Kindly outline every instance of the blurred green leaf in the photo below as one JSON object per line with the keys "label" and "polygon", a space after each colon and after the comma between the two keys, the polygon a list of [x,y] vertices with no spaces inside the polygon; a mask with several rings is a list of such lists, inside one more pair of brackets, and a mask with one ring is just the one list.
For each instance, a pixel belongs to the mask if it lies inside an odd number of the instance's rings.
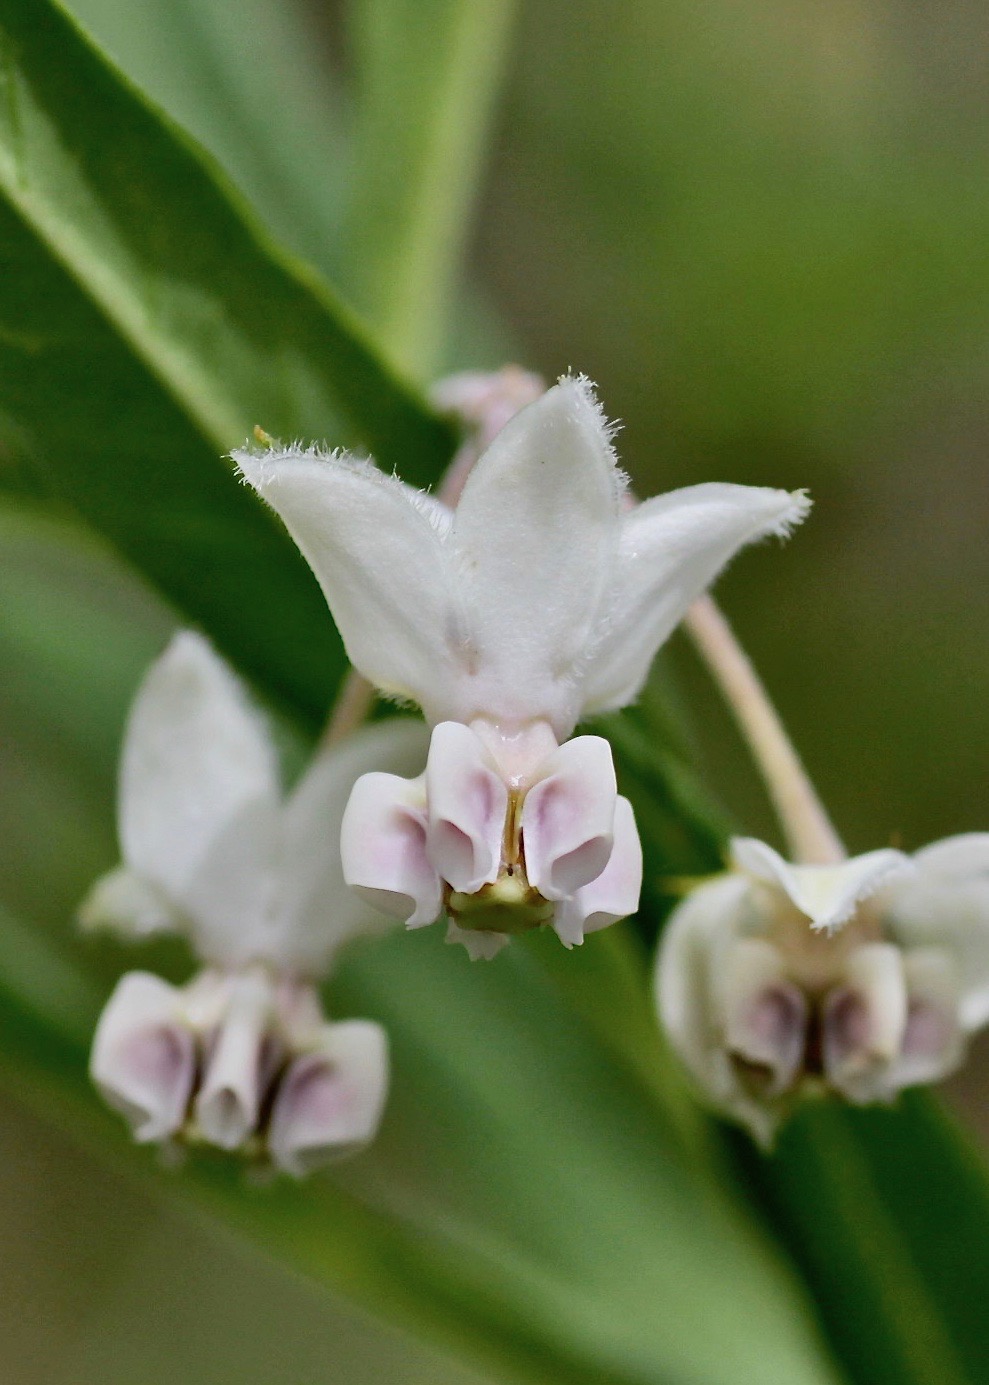
{"label": "blurred green leaf", "polygon": [[[449,446],[449,433],[383,365],[359,328],[318,277],[277,250],[207,156],[140,97],[81,34],[54,0],[4,0],[0,7],[0,191],[43,255],[72,277],[139,361],[159,379],[210,441],[221,448],[241,443],[256,421],[276,435],[333,436],[338,414],[385,466],[439,467]],[[9,348],[39,354],[47,340],[15,319],[3,325]],[[39,266],[29,296],[44,301],[57,328],[63,286],[46,282]]]}
{"label": "blurred green leaf", "polygon": [[778,1152],[765,1161],[746,1149],[742,1157],[772,1211],[782,1236],[805,1272],[837,1350],[856,1379],[878,1385],[981,1385],[989,1370],[989,1331],[984,1306],[989,1276],[989,1187],[984,1160],[928,1092],[907,1092],[893,1110],[849,1110],[830,1102],[806,1106],[783,1132]]}
{"label": "blurred green leaf", "polygon": [[[491,965],[472,965],[434,929],[353,949],[330,991],[330,1013],[380,1015],[391,1033],[394,1062],[393,1094],[382,1136],[369,1153],[311,1184],[250,1188],[225,1161],[195,1158],[184,1172],[159,1174],[149,1154],[132,1149],[121,1123],[103,1111],[84,1079],[85,1039],[105,990],[102,954],[70,933],[48,905],[49,923],[24,950],[24,924],[0,916],[0,1072],[12,1091],[102,1157],[154,1178],[287,1262],[407,1325],[431,1334],[518,1378],[572,1385],[763,1385],[768,1378],[813,1385],[838,1379],[819,1348],[800,1290],[737,1201],[707,1173],[704,1161],[686,1153],[666,1109],[644,1098],[641,1078],[574,1008],[536,955],[519,945]],[[120,659],[104,660],[100,643],[80,640],[71,651],[79,695],[64,705],[43,690],[66,664],[60,627],[46,624],[39,588],[53,606],[66,579],[82,624],[123,634],[133,623],[136,658],[146,641],[124,599],[112,592],[113,564],[90,544],[44,583],[11,585],[4,594],[4,659],[25,669],[14,705],[25,705],[37,683],[34,723],[41,740],[53,725],[72,743],[90,738],[96,709],[124,709]],[[25,823],[17,871],[38,901],[82,895],[92,863],[58,848],[70,807],[56,802]],[[102,812],[104,832],[112,811],[112,787],[81,757],[67,771]],[[0,529],[0,573],[14,540],[25,572],[31,519],[21,516]],[[54,541],[70,550],[69,538],[48,523],[35,528],[37,565],[43,572]],[[146,952],[116,947],[115,966],[142,965]],[[9,743],[18,721],[6,719],[0,698],[0,740]],[[12,609],[26,599],[31,618]],[[0,806],[9,790],[0,776]]]}
{"label": "blurred green leaf", "polygon": [[256,420],[282,435],[335,436],[337,409],[386,465],[399,460],[410,478],[432,479],[449,453],[449,434],[383,366],[321,284],[268,245],[197,152],[114,74],[53,3],[0,0],[0,408],[5,447],[19,467],[28,461],[193,619],[203,623],[223,650],[270,691],[315,718],[322,714],[343,660],[320,596],[304,563],[269,514],[234,481],[216,451],[242,440]]}
{"label": "blurred green leaf", "polygon": [[437,366],[464,244],[472,201],[478,185],[486,136],[515,9],[514,0],[356,0],[348,9],[356,73],[353,181],[345,230],[343,270],[347,287],[394,359],[418,378],[427,380]]}
{"label": "blurred green leaf", "polygon": [[323,17],[299,0],[241,0],[234,6],[223,0],[144,0],[138,7],[129,0],[72,0],[68,8],[81,19],[122,71],[215,156],[259,215],[284,244],[326,273],[334,272],[344,185],[348,167],[344,94],[332,75],[328,38],[321,32]]}

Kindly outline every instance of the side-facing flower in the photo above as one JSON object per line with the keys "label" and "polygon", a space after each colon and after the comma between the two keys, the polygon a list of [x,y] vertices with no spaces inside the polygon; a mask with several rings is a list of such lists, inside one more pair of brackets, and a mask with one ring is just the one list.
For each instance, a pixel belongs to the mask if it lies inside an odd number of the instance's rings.
{"label": "side-facing flower", "polygon": [[358,786],[344,825],[343,858],[348,882],[414,926],[431,922],[445,907],[456,937],[488,956],[513,932],[550,923],[568,945],[636,908],[642,864],[631,810],[617,794],[609,746],[597,737],[569,738],[582,715],[623,707],[637,695],[656,651],[697,596],[741,546],[770,534],[785,534],[807,513],[806,497],[775,490],[724,484],[697,485],[630,507],[611,443],[612,433],[586,380],[567,378],[510,419],[471,469],[455,511],[353,456],[278,448],[234,454],[244,477],[277,510],[318,577],[353,663],[382,692],[419,703],[434,729],[425,777],[412,783],[380,778]]}
{"label": "side-facing flower", "polygon": [[130,972],[121,979],[97,1024],[90,1074],[107,1101],[127,1117],[138,1141],[163,1142],[179,1138],[261,1155],[286,1172],[299,1176],[323,1161],[365,1145],[376,1133],[387,1090],[387,1041],[381,1026],[366,1020],[325,1021],[316,987],[343,941],[376,926],[375,916],[344,885],[336,844],[344,804],[357,777],[369,768],[421,764],[425,729],[404,719],[370,729],[315,760],[289,796],[283,799],[273,746],[266,726],[229,670],[200,636],[187,632],[177,635],[146,677],[129,716],[119,778],[118,824],[123,864],[96,884],[80,910],[84,927],[108,926],[131,938],[171,929],[185,934],[204,967],[187,986],[176,987],[148,972]]}
{"label": "side-facing flower", "polygon": [[989,834],[973,834],[944,840],[911,856],[883,849],[833,865],[792,865],[763,843],[745,838],[732,842],[732,871],[697,888],[671,915],[657,959],[656,990],[660,1021],[705,1097],[723,1113],[745,1125],[766,1145],[801,1093],[824,1087],[857,1104],[892,1101],[902,1088],[941,1079],[960,1063],[968,1035],[989,1021]]}

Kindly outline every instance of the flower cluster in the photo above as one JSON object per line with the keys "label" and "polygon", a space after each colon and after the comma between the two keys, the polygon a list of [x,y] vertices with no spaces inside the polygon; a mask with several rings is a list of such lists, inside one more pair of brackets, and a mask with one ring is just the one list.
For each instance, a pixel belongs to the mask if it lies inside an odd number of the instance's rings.
{"label": "flower cluster", "polygon": [[657,1004],[666,1030],[703,1094],[725,1114],[743,1123],[766,1145],[800,1093],[824,1086],[854,1104],[890,1101],[905,1087],[936,1080],[950,1073],[962,1059],[967,1036],[989,1019],[989,834],[970,834],[935,843],[910,858],[897,850],[879,850],[833,865],[791,865],[763,842],[737,838],[731,845],[733,870],[696,889],[671,915],[656,964]]}
{"label": "flower cluster", "polygon": [[743,545],[771,535],[784,535],[806,515],[804,495],[729,484],[701,484],[632,506],[614,454],[611,432],[587,380],[568,377],[512,417],[472,466],[454,509],[349,455],[275,448],[234,454],[244,477],[277,510],[319,580],[352,662],[382,693],[420,704],[433,730],[425,774],[414,782],[380,776],[358,783],[344,822],[342,868],[350,885],[413,928],[447,914],[453,936],[477,955],[491,956],[511,933],[551,924],[567,946],[636,908],[641,875],[641,853],[630,807],[617,793],[609,744],[594,736],[570,737],[582,716],[625,706],[635,698],[660,647],[694,599]]}
{"label": "flower cluster", "polygon": [[107,1101],[127,1117],[139,1142],[200,1141],[225,1149],[251,1152],[296,1175],[374,1138],[384,1104],[388,1071],[386,1035],[378,1024],[365,1020],[326,1022],[316,986],[347,938],[376,929],[378,918],[346,889],[331,841],[356,775],[373,765],[414,763],[422,754],[421,728],[405,719],[373,729],[314,761],[287,799],[282,796],[269,732],[234,678],[204,640],[188,631],[177,635],[146,677],[129,718],[120,770],[118,827],[124,864],[97,882],[81,909],[83,923],[139,939],[168,929],[186,935],[204,968],[186,986],[177,987],[148,972],[130,972],[120,980],[99,1022],[92,1053],[91,1076]]}

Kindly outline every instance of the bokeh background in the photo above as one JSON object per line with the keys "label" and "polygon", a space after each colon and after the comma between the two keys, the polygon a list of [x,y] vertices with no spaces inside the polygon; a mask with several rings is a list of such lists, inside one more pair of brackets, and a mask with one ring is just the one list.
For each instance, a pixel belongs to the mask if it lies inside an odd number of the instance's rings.
{"label": "bokeh background", "polygon": [[[572,366],[598,380],[607,412],[623,420],[619,451],[642,494],[710,478],[810,488],[813,517],[785,550],[746,553],[720,586],[722,601],[763,673],[850,848],[919,844],[956,831],[989,827],[989,542],[989,254],[989,11],[972,0],[684,0],[525,0],[520,6],[446,364],[497,364],[511,356],[551,377]],[[343,1307],[333,1323],[312,1311],[306,1288],[86,1160],[6,1098],[0,1117],[0,1245],[18,1250],[0,1257],[0,1376],[14,1385],[163,1383],[180,1359],[187,1385],[384,1381],[468,1385],[478,1378]],[[351,47],[345,7],[320,0],[252,0],[243,6],[79,0],[73,6],[132,76],[210,147],[276,233],[325,272],[373,319],[375,303],[363,300],[360,248],[347,247]],[[73,639],[101,638],[113,660],[116,622],[142,623],[149,659],[163,641],[171,618],[107,553],[56,524],[40,529],[8,515],[0,526],[0,585],[10,598],[0,630],[0,817],[8,898],[27,914],[65,926],[75,888],[113,861],[112,786],[116,738],[138,670],[121,657],[117,703],[104,709],[84,748],[58,744],[58,699],[74,695]],[[776,839],[765,800],[728,720],[680,636],[665,658],[709,785],[747,831]],[[65,621],[65,660],[47,708],[27,705],[15,670],[31,658],[33,620]],[[953,1091],[972,1124],[989,1125],[989,1062],[984,1051]],[[40,837],[72,865],[45,882],[18,867]],[[200,67],[173,61],[171,43],[197,25]],[[308,165],[304,189],[285,177],[277,150]],[[78,604],[64,608],[65,573]]]}

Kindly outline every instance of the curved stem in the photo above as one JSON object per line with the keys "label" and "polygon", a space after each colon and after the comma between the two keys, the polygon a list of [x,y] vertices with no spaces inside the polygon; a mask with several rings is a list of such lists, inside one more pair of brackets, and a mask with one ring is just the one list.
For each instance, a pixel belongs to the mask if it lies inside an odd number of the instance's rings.
{"label": "curved stem", "polygon": [[374,698],[374,690],[371,684],[352,666],[345,676],[338,697],[331,710],[327,724],[319,740],[316,750],[317,755],[324,753],[357,730],[368,717]]}
{"label": "curved stem", "polygon": [[846,859],[846,852],[818,796],[755,669],[719,608],[708,594],[697,599],[688,610],[684,623],[731,709],[761,773],[795,861],[806,864],[833,864]]}

